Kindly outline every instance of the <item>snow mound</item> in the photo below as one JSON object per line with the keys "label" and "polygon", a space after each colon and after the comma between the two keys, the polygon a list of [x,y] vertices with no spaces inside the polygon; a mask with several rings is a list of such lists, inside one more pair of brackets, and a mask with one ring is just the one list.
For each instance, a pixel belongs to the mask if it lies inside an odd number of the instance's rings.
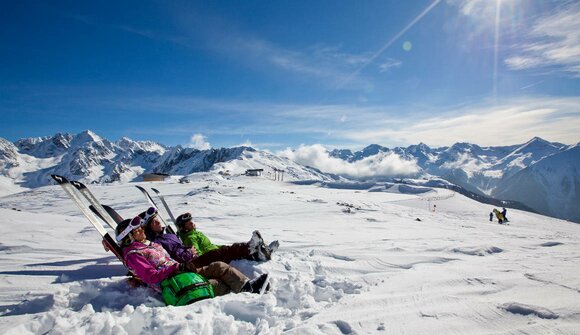
{"label": "snow mound", "polygon": [[547,309],[542,307],[522,304],[520,303],[513,302],[500,305],[499,308],[511,313],[516,314],[528,316],[526,315],[533,315],[538,317],[542,319],[558,319],[559,315]]}
{"label": "snow mound", "polygon": [[484,256],[503,252],[504,250],[498,247],[492,246],[488,246],[490,247],[462,247],[452,248],[451,251],[455,253],[459,253],[469,255],[480,256]]}

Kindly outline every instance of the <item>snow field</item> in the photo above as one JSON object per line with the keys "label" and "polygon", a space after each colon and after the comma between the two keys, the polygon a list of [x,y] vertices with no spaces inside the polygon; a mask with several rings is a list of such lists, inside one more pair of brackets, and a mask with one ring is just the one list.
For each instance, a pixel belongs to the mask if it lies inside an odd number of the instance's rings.
{"label": "snow field", "polygon": [[[509,226],[487,221],[492,208],[446,190],[435,189],[425,193],[372,192],[289,184],[260,178],[236,177],[229,179],[210,174],[195,174],[190,184],[166,183],[138,183],[146,188],[155,187],[161,191],[176,215],[190,210],[199,228],[217,244],[249,240],[252,230],[259,229],[267,242],[278,239],[281,247],[269,262],[236,261],[231,263],[250,277],[269,272],[273,289],[266,295],[233,294],[183,307],[165,307],[149,289],[130,288],[124,279],[125,270],[112,254],[103,252],[97,233],[57,185],[0,198],[0,332],[8,334],[68,333],[107,334],[254,334],[402,334],[464,333],[479,334],[541,333],[571,334],[580,332],[580,309],[577,302],[580,291],[580,225],[529,213],[508,209]],[[148,206],[141,194],[132,184],[89,186],[101,202],[112,206],[125,217],[133,216]],[[428,211],[429,204],[437,204],[436,212]]]}

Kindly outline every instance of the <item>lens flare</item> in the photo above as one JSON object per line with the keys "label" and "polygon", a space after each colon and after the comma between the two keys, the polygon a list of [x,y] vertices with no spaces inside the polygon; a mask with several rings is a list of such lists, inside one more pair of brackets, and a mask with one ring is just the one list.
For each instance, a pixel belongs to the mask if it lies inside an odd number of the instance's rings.
{"label": "lens flare", "polygon": [[493,90],[493,98],[497,100],[498,90],[498,67],[499,47],[499,43],[500,37],[499,32],[500,28],[501,8],[501,4],[502,0],[496,0],[496,7],[495,26],[494,49],[494,55]]}

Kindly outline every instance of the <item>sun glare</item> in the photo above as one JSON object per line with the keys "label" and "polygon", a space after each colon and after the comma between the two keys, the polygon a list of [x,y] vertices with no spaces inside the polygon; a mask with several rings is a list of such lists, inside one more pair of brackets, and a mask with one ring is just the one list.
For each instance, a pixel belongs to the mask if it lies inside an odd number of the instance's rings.
{"label": "sun glare", "polygon": [[496,0],[496,8],[495,23],[494,46],[494,55],[493,90],[493,98],[497,100],[498,90],[498,69],[499,47],[500,36],[499,32],[500,30],[501,8],[501,4],[502,0]]}

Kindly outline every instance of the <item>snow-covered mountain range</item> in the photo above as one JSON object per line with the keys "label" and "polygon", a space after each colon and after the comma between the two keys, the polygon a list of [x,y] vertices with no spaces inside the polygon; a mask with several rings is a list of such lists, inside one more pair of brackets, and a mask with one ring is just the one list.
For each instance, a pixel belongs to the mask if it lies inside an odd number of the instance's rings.
{"label": "snow-covered mountain range", "polygon": [[580,223],[580,143],[573,145],[549,142],[537,137],[523,144],[510,146],[484,147],[467,143],[457,143],[449,147],[431,148],[423,143],[406,147],[389,148],[374,144],[355,152],[346,149],[330,151],[329,155],[351,163],[372,157],[393,153],[406,160],[413,160],[417,165],[417,174],[413,177],[429,178],[429,176],[437,176],[476,194],[501,199],[517,201],[543,214],[574,221]]}
{"label": "snow-covered mountain range", "polygon": [[152,172],[183,176],[198,172],[214,171],[235,174],[242,174],[248,169],[264,169],[265,173],[278,169],[285,169],[284,179],[289,180],[309,180],[330,181],[336,179],[315,169],[303,166],[281,157],[262,151],[258,151],[250,147],[241,147],[200,150],[178,146],[168,147],[149,141],[134,141],[125,137],[115,142],[103,138],[88,130],[75,135],[67,134],[57,134],[51,137],[21,139],[13,143],[0,137],[0,175],[11,179],[15,185],[31,188],[52,184],[49,174],[57,174],[88,183],[103,183],[137,181],[143,172]]}
{"label": "snow-covered mountain range", "polygon": [[[88,130],[78,134],[57,134],[51,137],[21,139],[13,143],[0,137],[0,195],[51,184],[49,174],[57,174],[88,183],[101,183],[138,181],[143,172],[164,173],[179,176],[186,176],[193,173],[210,171],[242,175],[247,169],[264,169],[264,174],[272,173],[276,169],[284,170],[284,180],[299,181],[343,182],[352,176],[325,173],[324,166],[311,167],[299,164],[283,155],[277,155],[247,147],[241,147],[200,150],[180,146],[168,147],[151,141],[134,141],[125,137],[113,143]],[[394,156],[400,160],[414,164],[412,179],[432,180],[440,178],[475,194],[493,198],[518,201],[542,214],[580,222],[580,144],[570,146],[534,138],[521,145],[486,147],[465,143],[457,143],[449,147],[431,148],[423,143],[406,147],[389,148],[374,144],[359,151],[353,151],[346,149],[329,151],[328,156],[352,164],[380,164]],[[372,176],[365,176],[365,181],[385,181],[397,176],[376,174]]]}

